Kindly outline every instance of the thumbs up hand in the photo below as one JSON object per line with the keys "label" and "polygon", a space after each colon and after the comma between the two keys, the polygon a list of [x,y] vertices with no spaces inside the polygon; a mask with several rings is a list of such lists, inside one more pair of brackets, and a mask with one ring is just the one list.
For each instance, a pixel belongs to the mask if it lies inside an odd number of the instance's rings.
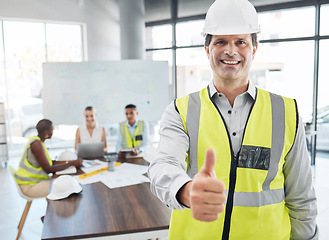
{"label": "thumbs up hand", "polygon": [[218,219],[220,213],[224,211],[224,204],[226,201],[226,196],[224,192],[225,186],[222,180],[217,179],[215,173],[214,168],[216,161],[216,157],[214,151],[211,149],[207,149],[206,156],[204,164],[200,170],[195,176],[193,180],[184,185],[179,191],[177,195],[177,199],[182,203],[190,207],[192,212],[192,216],[196,219],[200,221],[210,222]]}
{"label": "thumbs up hand", "polygon": [[204,164],[200,170],[197,175],[203,175],[206,177],[217,178],[214,169],[216,161],[215,151],[214,153],[213,149],[208,149],[206,153],[206,157],[204,163]]}

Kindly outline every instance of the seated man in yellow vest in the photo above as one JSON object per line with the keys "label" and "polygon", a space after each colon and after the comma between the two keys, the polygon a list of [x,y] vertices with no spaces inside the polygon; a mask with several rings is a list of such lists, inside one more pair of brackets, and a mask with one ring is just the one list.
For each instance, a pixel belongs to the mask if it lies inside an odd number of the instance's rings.
{"label": "seated man in yellow vest", "polygon": [[148,145],[149,129],[148,125],[146,121],[138,120],[138,113],[136,105],[128,104],[125,108],[126,121],[121,122],[119,125],[119,134],[117,142],[116,150],[120,158],[124,157],[125,153],[120,150],[125,149],[131,149],[130,155],[137,155],[141,152],[145,151]]}
{"label": "seated man in yellow vest", "polygon": [[52,122],[47,119],[43,119],[38,122],[36,126],[38,133],[38,135],[30,138],[24,149],[18,169],[15,175],[16,180],[24,194],[30,197],[45,197],[48,195],[51,182],[48,175],[50,173],[54,173],[58,171],[63,170],[71,166],[78,167],[82,165],[82,160],[83,159],[79,158],[75,160],[65,161],[52,161],[49,156],[48,151],[44,143],[46,139],[50,139],[52,137],[54,128]]}
{"label": "seated man in yellow vest", "polygon": [[162,116],[160,127],[160,139],[155,159],[150,164],[148,174],[151,181],[151,190],[160,200],[173,209],[170,223],[168,239],[193,240],[207,239],[216,240],[286,240],[293,239],[314,240],[320,238],[316,222],[317,209],[315,192],[312,183],[312,174],[303,125],[295,100],[277,95],[256,87],[249,79],[249,71],[258,47],[257,35],[259,28],[256,10],[248,0],[216,0],[209,9],[206,16],[204,32],[205,40],[205,49],[213,74],[213,79],[206,88],[176,100],[169,105]]}

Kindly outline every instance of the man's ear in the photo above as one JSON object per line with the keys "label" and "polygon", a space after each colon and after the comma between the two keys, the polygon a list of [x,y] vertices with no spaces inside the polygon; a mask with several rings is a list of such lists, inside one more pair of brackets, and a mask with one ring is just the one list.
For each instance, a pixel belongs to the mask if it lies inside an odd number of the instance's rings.
{"label": "man's ear", "polygon": [[258,44],[255,46],[253,46],[253,60],[254,58],[258,48]]}
{"label": "man's ear", "polygon": [[204,47],[208,58],[209,60],[209,47],[205,45]]}

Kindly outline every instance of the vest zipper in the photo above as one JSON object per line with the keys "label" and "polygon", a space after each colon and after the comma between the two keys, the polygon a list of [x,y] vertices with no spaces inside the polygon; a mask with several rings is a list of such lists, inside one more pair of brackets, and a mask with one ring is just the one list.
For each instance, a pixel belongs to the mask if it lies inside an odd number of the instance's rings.
{"label": "vest zipper", "polygon": [[228,193],[226,206],[225,213],[224,223],[222,236],[222,240],[228,240],[229,238],[230,229],[231,219],[233,208],[234,195],[236,182],[237,164],[240,151],[238,153],[235,157],[231,145],[231,165],[229,183],[229,189]]}
{"label": "vest zipper", "polygon": [[222,115],[219,109],[210,95],[210,90],[209,85],[207,88],[210,101],[212,102],[214,106],[217,110],[224,124],[228,138],[230,146],[231,156],[231,165],[229,181],[229,187],[226,206],[225,210],[225,214],[223,230],[222,235],[222,240],[228,240],[229,238],[231,219],[233,208],[234,195],[236,183],[237,167],[238,160],[243,141],[246,128],[249,118],[257,98],[257,87],[256,89],[256,93],[255,100],[252,105],[249,112],[244,128],[240,149],[236,155],[235,157],[234,154],[230,134],[227,126],[223,116]]}

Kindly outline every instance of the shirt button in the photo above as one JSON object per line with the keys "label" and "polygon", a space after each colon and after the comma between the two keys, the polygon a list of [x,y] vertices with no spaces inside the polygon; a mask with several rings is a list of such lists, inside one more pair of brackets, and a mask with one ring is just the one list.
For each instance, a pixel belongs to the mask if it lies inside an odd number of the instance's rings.
{"label": "shirt button", "polygon": [[219,97],[222,97],[222,94],[218,94]]}
{"label": "shirt button", "polygon": [[236,132],[233,132],[232,135],[235,136],[236,136]]}
{"label": "shirt button", "polygon": [[231,114],[233,112],[230,110],[228,110],[228,114]]}

